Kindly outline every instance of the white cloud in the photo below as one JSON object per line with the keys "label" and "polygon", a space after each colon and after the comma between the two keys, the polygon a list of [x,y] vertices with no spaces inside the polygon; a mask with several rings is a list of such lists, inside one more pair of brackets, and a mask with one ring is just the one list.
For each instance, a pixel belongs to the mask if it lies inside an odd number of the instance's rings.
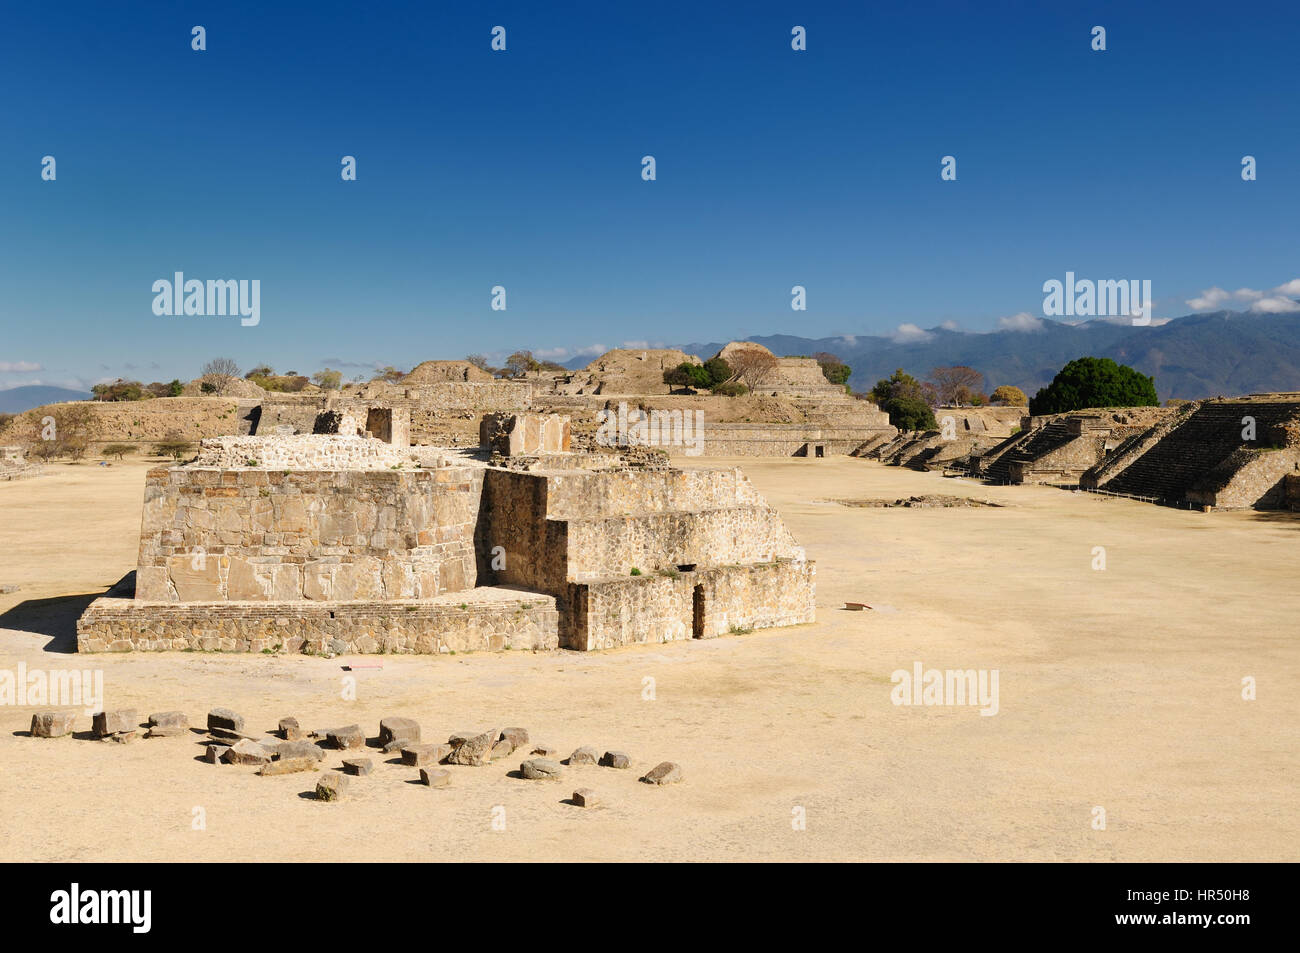
{"label": "white cloud", "polygon": [[842,335],[841,340],[847,345],[851,347],[856,346],[857,340],[857,335]]}
{"label": "white cloud", "polygon": [[1186,300],[1187,305],[1195,311],[1217,310],[1229,302],[1240,304],[1250,302],[1250,311],[1257,313],[1282,313],[1300,310],[1300,304],[1291,299],[1300,294],[1300,278],[1290,280],[1268,291],[1243,287],[1231,292],[1216,286],[1203,290],[1198,297]]}
{"label": "white cloud", "polygon": [[1270,314],[1300,311],[1300,304],[1291,298],[1282,296],[1261,297],[1253,303],[1250,308],[1251,312]]}
{"label": "white cloud", "polygon": [[609,349],[605,344],[593,344],[576,349],[575,355],[588,356],[598,356],[607,352]]}
{"label": "white cloud", "polygon": [[1044,325],[1041,319],[1027,312],[1020,312],[1013,315],[1000,318],[998,322],[998,329],[1016,332],[1031,332],[1043,330]]}
{"label": "white cloud", "polygon": [[535,358],[544,361],[562,361],[566,359],[570,356],[569,350],[564,347],[558,347],[554,348],[542,349],[533,352]]}
{"label": "white cloud", "polygon": [[0,361],[0,372],[12,372],[25,373],[43,370],[43,366],[38,363],[23,361],[14,362]]}
{"label": "white cloud", "polygon": [[912,323],[903,323],[898,326],[891,336],[892,340],[896,343],[912,343],[930,339],[933,335],[929,332]]}
{"label": "white cloud", "polygon": [[951,331],[960,331],[961,329],[959,324],[954,320],[946,320],[938,326],[944,329]]}

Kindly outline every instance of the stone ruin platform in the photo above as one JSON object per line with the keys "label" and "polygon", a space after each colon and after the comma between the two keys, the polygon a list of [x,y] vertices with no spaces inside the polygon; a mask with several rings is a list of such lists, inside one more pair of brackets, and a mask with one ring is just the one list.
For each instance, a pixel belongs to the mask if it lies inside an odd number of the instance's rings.
{"label": "stone ruin platform", "polygon": [[603,469],[567,466],[564,452],[541,454],[537,469],[520,470],[436,453],[421,465],[407,449],[360,437],[298,436],[205,440],[196,465],[155,468],[147,473],[137,571],[114,591],[93,602],[77,623],[79,651],[177,650],[434,653],[568,648],[586,650],[716,636],[815,620],[815,569],[774,511],[738,469],[686,470],[632,466]]}
{"label": "stone ruin platform", "polygon": [[418,600],[364,601],[252,601],[176,602],[136,601],[134,572],[89,607],[78,622],[78,652],[165,651],[286,652],[308,654],[440,654],[514,650],[552,650],[558,647],[558,614],[553,596],[506,587],[484,587]]}

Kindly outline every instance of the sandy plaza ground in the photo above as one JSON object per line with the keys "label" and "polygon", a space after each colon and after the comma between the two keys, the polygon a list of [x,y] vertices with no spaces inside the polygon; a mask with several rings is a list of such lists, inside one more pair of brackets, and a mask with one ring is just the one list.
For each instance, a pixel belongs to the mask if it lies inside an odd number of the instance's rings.
{"label": "sandy plaza ground", "polygon": [[[384,715],[413,716],[435,742],[458,730],[519,725],[564,755],[582,745],[628,751],[634,770],[573,766],[559,783],[512,778],[520,758],[479,768],[452,767],[452,787],[435,791],[414,782],[419,773],[372,749],[377,768],[337,804],[312,800],[313,774],[261,778],[251,768],[203,763],[201,736],[114,743],[27,737],[33,706],[0,706],[0,859],[29,861],[666,860],[924,860],[1215,861],[1300,859],[1296,769],[1300,765],[1299,516],[1256,512],[1192,512],[1038,486],[995,487],[843,457],[708,461],[707,466],[741,465],[817,564],[817,623],[712,640],[625,648],[617,651],[327,658],[203,653],[74,654],[74,621],[85,605],[135,566],[146,460],[108,466],[53,464],[42,476],[0,484],[0,584],[21,587],[0,597],[0,670],[102,668],[107,708],[184,709],[196,726],[215,705],[233,708],[260,734],[291,714],[307,728],[359,724],[373,737]],[[988,718],[971,706],[900,706],[891,702],[891,672],[928,668],[999,671],[998,713]],[[938,509],[850,507],[834,500],[890,499],[925,493],[968,496],[1006,506]],[[686,782],[659,789],[637,779],[663,759],[681,763]],[[565,803],[582,786],[598,791],[605,805],[588,811]],[[356,701],[342,698],[348,675],[356,676]],[[1247,675],[1258,684],[1254,701],[1241,697]],[[1094,570],[1095,547],[1105,547],[1106,569]],[[1105,830],[1093,829],[1097,807],[1105,809]]]}

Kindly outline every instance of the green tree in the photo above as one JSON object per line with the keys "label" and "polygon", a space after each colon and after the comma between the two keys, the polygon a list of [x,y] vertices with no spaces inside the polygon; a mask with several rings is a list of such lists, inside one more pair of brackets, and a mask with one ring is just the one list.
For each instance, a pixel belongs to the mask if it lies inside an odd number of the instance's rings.
{"label": "green tree", "polygon": [[323,390],[339,390],[342,384],[342,372],[327,368],[315,373],[312,377],[312,381]]}
{"label": "green tree", "polygon": [[709,384],[705,386],[711,387],[715,385],[724,383],[732,379],[735,373],[726,360],[720,357],[712,357],[702,365],[708,376]]}
{"label": "green tree", "polygon": [[1050,414],[1092,408],[1148,406],[1158,406],[1158,400],[1153,379],[1125,365],[1121,365],[1108,358],[1083,357],[1069,362],[1046,388],[1040,389],[1029,405],[1031,415]]}
{"label": "green tree", "polygon": [[846,385],[851,375],[851,368],[835,355],[828,352],[819,352],[813,355],[818,362],[825,377],[830,383],[842,386]]}

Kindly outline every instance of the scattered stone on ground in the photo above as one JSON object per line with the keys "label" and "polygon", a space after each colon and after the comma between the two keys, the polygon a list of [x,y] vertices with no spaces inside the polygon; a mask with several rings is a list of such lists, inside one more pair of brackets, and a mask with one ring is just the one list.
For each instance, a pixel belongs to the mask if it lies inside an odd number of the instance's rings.
{"label": "scattered stone on ground", "polygon": [[73,712],[45,711],[33,714],[30,731],[32,736],[46,738],[62,737],[71,733],[75,717]]}
{"label": "scattered stone on ground", "polygon": [[150,738],[183,736],[188,734],[190,727],[188,718],[184,712],[178,711],[169,711],[151,714],[147,718],[148,727],[145,737]]}
{"label": "scattered stone on ground", "polygon": [[530,739],[527,729],[520,727],[504,728],[501,734],[501,740],[510,742],[512,746],[512,750],[516,750],[523,747],[528,744]]}
{"label": "scattered stone on ground", "polygon": [[535,780],[559,780],[563,772],[563,767],[559,762],[545,758],[536,758],[523,762],[520,766],[520,771],[526,779]]}
{"label": "scattered stone on ground", "polygon": [[357,758],[353,759],[343,759],[343,766],[345,773],[356,776],[365,776],[371,774],[373,770],[373,761],[368,758]]}
{"label": "scattered stone on ground", "polygon": [[462,736],[452,736],[450,743],[455,747],[447,759],[447,763],[472,766],[483,766],[491,760],[493,747],[500,736],[500,729],[493,729],[463,740],[458,745],[456,739]]}
{"label": "scattered stone on ground", "polygon": [[315,761],[322,761],[325,757],[325,751],[316,743],[306,739],[290,741],[283,741],[274,746],[275,756],[282,760],[294,758],[308,757]]}
{"label": "scattered stone on ground", "polygon": [[630,758],[626,753],[619,751],[606,751],[600,760],[600,765],[603,766],[624,769],[630,768],[631,764]]}
{"label": "scattered stone on ground", "polygon": [[557,759],[559,756],[559,749],[545,744],[538,744],[531,749],[530,754],[536,756],[549,759]]}
{"label": "scattered stone on ground", "polygon": [[417,744],[404,746],[401,750],[402,764],[418,767],[439,764],[453,751],[452,746],[448,744],[429,744]]}
{"label": "scattered stone on ground", "polygon": [[420,725],[413,719],[401,717],[387,717],[380,720],[379,737],[380,745],[386,745],[392,742],[405,740],[410,743],[419,743],[421,739],[421,732]]}
{"label": "scattered stone on ground", "polygon": [[308,757],[291,757],[281,759],[268,763],[261,767],[257,773],[262,776],[276,776],[318,770],[318,764],[315,758]]}
{"label": "scattered stone on ground", "polygon": [[599,799],[593,789],[583,788],[575,791],[572,796],[572,800],[576,806],[587,808],[596,807],[599,803]]}
{"label": "scattered stone on ground", "polygon": [[588,746],[584,746],[577,749],[570,755],[567,763],[571,766],[576,765],[598,765],[600,756],[596,749]]}
{"label": "scattered stone on ground", "polygon": [[502,739],[493,746],[491,753],[491,760],[501,760],[509,756],[514,750],[514,745],[508,740]]}
{"label": "scattered stone on ground", "polygon": [[420,777],[422,782],[430,787],[445,787],[449,786],[451,777],[449,771],[445,769],[429,768],[420,768]]}
{"label": "scattered stone on ground", "polygon": [[98,739],[122,743],[126,743],[135,739],[138,726],[138,717],[134,708],[114,711],[102,711],[94,714],[92,721],[92,732]]}
{"label": "scattered stone on ground", "polygon": [[243,739],[230,746],[222,755],[224,761],[233,764],[266,764],[272,760],[272,753],[266,748],[253,740]]}
{"label": "scattered stone on ground", "polygon": [[216,764],[225,763],[224,754],[231,746],[222,744],[207,744],[205,758],[209,763]]}
{"label": "scattered stone on ground", "polygon": [[302,738],[302,730],[299,723],[296,718],[291,717],[281,718],[278,724],[278,730],[282,738],[286,741],[296,741]]}
{"label": "scattered stone on ground", "polygon": [[1006,504],[972,498],[940,494],[926,494],[893,500],[881,499],[837,499],[829,501],[850,507],[903,508],[942,508],[965,507],[1001,507]]}
{"label": "scattered stone on ground", "polygon": [[316,798],[323,801],[337,801],[347,793],[348,781],[345,776],[336,772],[327,772],[318,779],[315,790]]}
{"label": "scattered stone on ground", "polygon": [[359,749],[365,747],[365,735],[359,725],[353,725],[332,729],[327,729],[325,733],[327,741],[339,750]]}
{"label": "scattered stone on ground", "polygon": [[677,763],[665,761],[661,763],[649,771],[641,780],[654,785],[664,785],[672,783],[677,783],[683,780],[682,768]]}
{"label": "scattered stone on ground", "polygon": [[244,717],[228,709],[219,707],[211,710],[207,716],[207,727],[210,731],[214,729],[220,729],[231,732],[242,733],[244,729]]}

